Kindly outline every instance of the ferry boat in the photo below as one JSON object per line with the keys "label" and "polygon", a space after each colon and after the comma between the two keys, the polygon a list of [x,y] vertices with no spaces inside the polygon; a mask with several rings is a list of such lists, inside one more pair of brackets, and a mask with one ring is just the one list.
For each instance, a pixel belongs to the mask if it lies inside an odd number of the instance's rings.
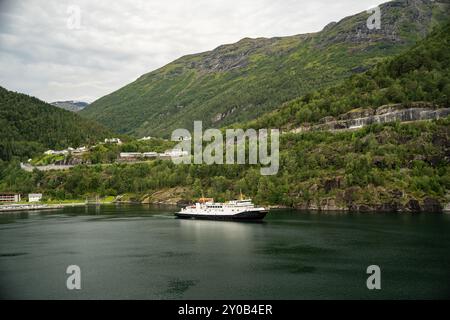
{"label": "ferry boat", "polygon": [[214,202],[214,199],[210,198],[200,198],[196,204],[183,208],[175,214],[178,218],[191,219],[191,218],[198,219],[223,220],[262,220],[269,211],[263,207],[258,207],[253,204],[251,199],[247,199],[235,200],[223,203]]}

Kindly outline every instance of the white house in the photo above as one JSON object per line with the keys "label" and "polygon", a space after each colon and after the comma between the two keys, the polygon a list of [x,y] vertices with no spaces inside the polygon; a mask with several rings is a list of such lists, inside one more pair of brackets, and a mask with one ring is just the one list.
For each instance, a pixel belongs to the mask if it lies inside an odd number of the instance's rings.
{"label": "white house", "polygon": [[40,202],[42,200],[42,196],[44,196],[40,193],[36,193],[34,194],[28,194],[28,201],[31,202]]}
{"label": "white house", "polygon": [[69,153],[69,151],[67,150],[56,151],[54,150],[48,150],[43,154],[50,155],[65,155]]}
{"label": "white house", "polygon": [[137,140],[140,141],[145,141],[150,140],[153,138],[150,136],[146,136],[148,137],[143,137]]}
{"label": "white house", "polygon": [[79,147],[74,150],[73,149],[73,153],[77,154],[81,154],[86,152],[87,150],[88,149],[84,146],[80,147]]}
{"label": "white house", "polygon": [[111,143],[120,144],[118,145],[122,144],[122,142],[119,138],[112,138],[108,139],[105,139],[104,142],[107,143]]}

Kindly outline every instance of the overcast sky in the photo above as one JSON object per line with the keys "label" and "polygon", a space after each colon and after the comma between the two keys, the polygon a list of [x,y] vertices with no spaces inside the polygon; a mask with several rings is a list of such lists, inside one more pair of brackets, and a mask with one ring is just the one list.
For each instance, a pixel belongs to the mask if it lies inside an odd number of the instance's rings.
{"label": "overcast sky", "polygon": [[245,37],[264,37],[283,36],[318,31],[331,21],[337,21],[346,16],[360,12],[386,1],[374,0],[177,0],[98,0],[94,1],[84,0],[0,0],[0,85],[8,89],[32,95],[48,102],[59,100],[80,100],[90,102],[123,86],[143,74],[158,68],[183,55],[211,50],[222,44],[235,42]]}

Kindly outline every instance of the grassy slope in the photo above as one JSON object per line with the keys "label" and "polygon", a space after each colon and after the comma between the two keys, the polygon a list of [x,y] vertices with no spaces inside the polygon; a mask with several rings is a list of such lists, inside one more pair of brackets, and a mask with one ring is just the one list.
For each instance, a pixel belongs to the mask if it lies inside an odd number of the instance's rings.
{"label": "grassy slope", "polygon": [[205,125],[218,127],[255,118],[287,101],[318,88],[332,85],[351,74],[368,68],[384,57],[398,53],[411,45],[418,38],[423,37],[436,22],[442,20],[442,13],[447,7],[439,3],[427,1],[401,1],[390,2],[382,6],[382,29],[369,31],[366,26],[367,13],[363,13],[347,18],[319,33],[268,39],[244,39],[235,44],[222,46],[212,51],[183,57],[157,70],[144,75],[132,83],[98,100],[81,112],[83,116],[97,120],[118,132],[139,135],[167,135],[175,128],[191,128],[193,120],[203,120]]}

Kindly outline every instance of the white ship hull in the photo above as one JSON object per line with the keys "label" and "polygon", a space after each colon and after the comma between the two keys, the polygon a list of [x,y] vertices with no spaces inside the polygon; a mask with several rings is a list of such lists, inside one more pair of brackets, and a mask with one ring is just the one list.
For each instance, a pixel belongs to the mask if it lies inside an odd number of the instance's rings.
{"label": "white ship hull", "polygon": [[268,210],[264,210],[252,211],[246,211],[238,213],[227,215],[229,214],[218,214],[203,212],[205,213],[196,213],[178,212],[175,214],[178,218],[189,219],[197,219],[220,220],[260,220],[264,219],[268,212]]}
{"label": "white ship hull", "polygon": [[213,203],[213,202],[202,204],[198,203],[195,205],[184,208],[175,214],[178,218],[189,219],[198,219],[221,220],[262,220],[268,214],[268,210],[262,207],[255,207],[251,202],[251,200],[244,201],[232,201],[224,204],[222,203]]}

